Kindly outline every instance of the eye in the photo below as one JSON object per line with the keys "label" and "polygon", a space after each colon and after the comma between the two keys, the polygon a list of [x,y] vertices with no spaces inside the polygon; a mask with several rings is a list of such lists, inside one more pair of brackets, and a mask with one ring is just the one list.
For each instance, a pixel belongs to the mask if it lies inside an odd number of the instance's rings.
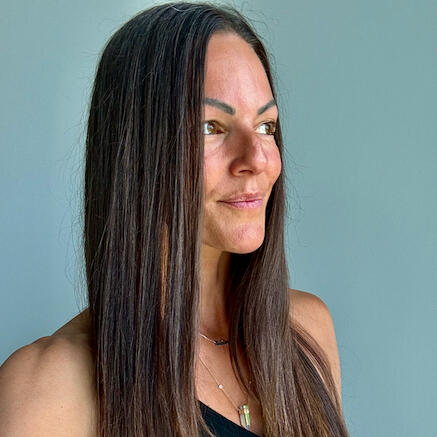
{"label": "eye", "polygon": [[215,120],[210,120],[209,121],[205,121],[203,124],[203,134],[206,135],[216,135],[224,132]]}
{"label": "eye", "polygon": [[[265,122],[261,124],[258,128],[259,129],[260,127],[263,128],[261,133],[264,134],[270,135],[274,135],[274,134],[276,130],[276,123],[272,121],[268,122]],[[267,126],[267,128],[263,127],[266,126]]]}
{"label": "eye", "polygon": [[[217,135],[225,132],[218,123],[214,120],[210,120],[203,122],[203,135]],[[261,131],[259,133],[267,135],[274,135],[276,130],[276,124],[273,120],[268,122],[263,122],[257,129],[258,131],[261,127]]]}

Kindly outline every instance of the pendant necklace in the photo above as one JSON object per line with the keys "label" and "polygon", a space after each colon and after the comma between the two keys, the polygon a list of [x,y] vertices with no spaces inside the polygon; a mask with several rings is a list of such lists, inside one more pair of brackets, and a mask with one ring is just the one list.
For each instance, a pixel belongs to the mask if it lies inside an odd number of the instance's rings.
{"label": "pendant necklace", "polygon": [[[223,385],[219,382],[214,374],[202,359],[199,353],[199,358],[201,362],[205,367],[215,381],[218,387],[228,399],[237,411],[239,415],[240,421],[241,426],[246,429],[250,430],[250,414],[248,402],[248,395],[246,402],[238,407],[226,392]],[[214,340],[200,333],[200,335],[217,346],[228,344],[229,340],[222,339],[218,340]],[[248,382],[251,384],[251,381]]]}

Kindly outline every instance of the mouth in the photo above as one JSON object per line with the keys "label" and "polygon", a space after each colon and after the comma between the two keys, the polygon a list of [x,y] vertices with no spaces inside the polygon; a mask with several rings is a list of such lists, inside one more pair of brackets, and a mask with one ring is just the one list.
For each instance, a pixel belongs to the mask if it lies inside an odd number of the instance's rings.
{"label": "mouth", "polygon": [[223,201],[219,202],[234,208],[241,209],[256,209],[260,208],[263,204],[263,199],[252,199],[254,200],[238,201]]}

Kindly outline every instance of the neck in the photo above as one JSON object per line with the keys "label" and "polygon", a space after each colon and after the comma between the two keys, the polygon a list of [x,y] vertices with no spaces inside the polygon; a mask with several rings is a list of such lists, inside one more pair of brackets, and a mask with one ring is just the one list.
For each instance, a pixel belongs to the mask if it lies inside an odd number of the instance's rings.
{"label": "neck", "polygon": [[227,338],[228,332],[228,322],[225,311],[226,293],[226,287],[228,276],[230,257],[230,253],[218,250],[209,246],[203,245],[202,250],[202,267],[200,309],[200,332],[212,338]]}

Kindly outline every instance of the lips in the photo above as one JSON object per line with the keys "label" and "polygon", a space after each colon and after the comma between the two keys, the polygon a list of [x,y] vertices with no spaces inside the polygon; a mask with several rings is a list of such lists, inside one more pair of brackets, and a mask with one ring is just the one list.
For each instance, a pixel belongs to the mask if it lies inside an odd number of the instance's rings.
{"label": "lips", "polygon": [[234,208],[243,209],[255,209],[261,207],[263,203],[263,199],[252,199],[254,200],[238,201],[226,202],[222,202],[223,204],[228,205]]}
{"label": "lips", "polygon": [[219,201],[232,208],[243,209],[256,209],[262,206],[264,201],[264,192],[242,192],[232,195],[224,200]]}
{"label": "lips", "polygon": [[260,192],[246,192],[242,193],[238,193],[233,195],[228,198],[221,200],[223,202],[247,202],[251,201],[262,200],[264,197],[264,193]]}

